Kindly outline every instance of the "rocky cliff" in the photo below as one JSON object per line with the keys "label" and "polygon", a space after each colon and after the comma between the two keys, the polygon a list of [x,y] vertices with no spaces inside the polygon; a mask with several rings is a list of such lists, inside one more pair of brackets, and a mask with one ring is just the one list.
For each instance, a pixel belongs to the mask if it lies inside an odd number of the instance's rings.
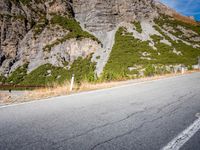
{"label": "rocky cliff", "polygon": [[93,0],[95,1],[87,0],[75,0],[73,1],[74,7],[74,11],[76,19],[80,21],[83,25],[87,29],[92,32],[105,31],[110,31],[116,28],[119,23],[123,22],[131,22],[136,19],[140,20],[154,17],[156,13],[156,11],[153,6],[154,6],[154,1],[152,0]]}
{"label": "rocky cliff", "polygon": [[[117,43],[117,34],[122,26],[126,32],[124,31],[123,35],[127,34],[143,42],[148,42],[150,47],[147,48],[155,50],[159,49],[155,39],[155,35],[160,37],[160,42],[166,45],[174,47],[172,51],[178,55],[184,55],[173,44],[172,40],[181,41],[195,50],[199,48],[200,44],[198,26],[196,22],[191,18],[182,16],[173,10],[154,0],[67,0],[0,0],[0,38],[0,74],[7,76],[11,75],[16,69],[28,63],[27,69],[27,73],[32,71],[45,64],[50,64],[54,66],[70,69],[73,64],[79,57],[86,58],[92,55],[91,60],[96,63],[95,72],[99,75],[103,72],[104,68],[110,60]],[[142,49],[140,59],[147,59],[151,64],[151,60],[156,58],[150,58],[150,53]],[[124,67],[124,69],[133,68],[134,64]],[[199,53],[195,51],[195,55],[192,56],[198,57]],[[171,47],[168,47],[167,51],[171,51]],[[129,46],[124,45],[123,49]],[[157,55],[162,55],[158,51]],[[169,19],[168,23],[165,21]],[[178,64],[183,62],[176,62]]]}
{"label": "rocky cliff", "polygon": [[[43,64],[50,63],[57,66],[63,66],[62,62],[71,62],[80,56],[85,57],[94,52],[99,46],[98,42],[88,37],[83,37],[86,35],[79,35],[84,38],[78,41],[76,35],[72,35],[68,38],[65,36],[68,35],[74,30],[70,28],[67,23],[62,23],[62,20],[69,20],[74,28],[78,28],[80,30],[78,34],[84,34],[79,25],[73,18],[74,13],[70,1],[66,0],[54,0],[50,1],[40,0],[31,1],[27,0],[4,0],[0,2],[0,23],[1,29],[0,36],[1,34],[0,51],[0,72],[3,74],[8,74],[17,68],[25,63],[29,63],[28,71],[31,71]],[[51,22],[53,18],[55,21]]]}

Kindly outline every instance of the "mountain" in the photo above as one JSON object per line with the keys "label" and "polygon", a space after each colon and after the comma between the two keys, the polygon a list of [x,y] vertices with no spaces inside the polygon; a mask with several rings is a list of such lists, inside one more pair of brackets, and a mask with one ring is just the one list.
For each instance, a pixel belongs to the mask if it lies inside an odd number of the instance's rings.
{"label": "mountain", "polygon": [[97,80],[97,77],[102,80],[120,80],[170,72],[177,69],[180,65],[184,65],[190,70],[198,61],[198,56],[200,56],[200,28],[199,24],[191,18],[183,16],[168,7],[157,1],[151,0],[58,0],[0,0],[0,24],[1,28],[0,33],[1,37],[0,46],[0,82],[29,85],[42,85],[57,82],[61,83],[65,80],[69,80],[72,74],[74,74],[77,82],[84,80],[91,81]]}

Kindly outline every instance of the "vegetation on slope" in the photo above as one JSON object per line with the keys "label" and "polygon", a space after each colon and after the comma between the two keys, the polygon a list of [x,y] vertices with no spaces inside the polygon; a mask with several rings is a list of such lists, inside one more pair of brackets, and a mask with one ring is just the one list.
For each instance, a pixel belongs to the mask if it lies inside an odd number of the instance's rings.
{"label": "vegetation on slope", "polygon": [[[165,34],[160,30],[159,31],[165,38],[166,39],[171,43],[172,43],[172,46],[170,46],[160,42],[161,39],[155,43],[155,46],[161,54],[162,56],[159,61],[159,59],[158,58],[158,62],[162,62],[162,61],[167,63],[168,64],[183,64],[187,66],[193,65],[197,64],[198,58],[199,55],[200,57],[200,49],[194,48],[191,46],[186,44],[181,41],[174,41]],[[174,49],[178,52],[180,52],[180,54],[178,55],[173,52],[173,48]],[[155,37],[152,37],[154,40],[155,42],[155,38],[156,35],[153,36]]]}
{"label": "vegetation on slope", "polygon": [[46,64],[41,66],[27,75],[21,84],[26,85],[32,84],[35,85],[49,85],[56,84],[54,83],[60,84],[66,81],[70,81],[73,73],[75,76],[75,80],[78,84],[79,83],[84,80],[89,81],[93,81],[95,73],[94,75],[95,64],[91,63],[90,58],[86,58],[84,59],[80,57],[76,60],[74,62],[69,70],[62,67],[57,67],[53,66],[50,64]]}
{"label": "vegetation on slope", "polygon": [[54,42],[53,43],[46,46],[45,46],[44,50],[46,51],[50,51],[52,47],[59,44],[60,43],[62,43],[69,39],[73,39],[74,38],[78,40],[80,40],[84,38],[89,38],[100,43],[98,39],[92,35],[87,32],[82,30],[81,26],[79,24],[75,19],[71,18],[64,17],[59,15],[54,15],[52,19],[51,20],[51,24],[54,25],[58,25],[62,27],[62,28],[67,30],[70,32],[67,35],[60,39],[58,39]]}
{"label": "vegetation on slope", "polygon": [[[157,19],[155,19],[156,24],[163,28],[164,28],[164,26],[172,27],[174,31],[175,32],[169,31],[171,34],[184,40],[191,43],[196,43],[198,44],[199,42],[192,41],[191,38],[195,37],[199,37],[200,35],[200,26],[198,25],[191,24],[182,22],[183,21],[176,20],[172,18],[168,17],[170,16],[161,15],[161,17]],[[192,31],[196,33],[196,35],[189,35],[189,37],[185,36],[183,32],[179,27],[183,27],[184,29]]]}
{"label": "vegetation on slope", "polygon": [[51,64],[46,64],[44,65],[43,65],[34,70],[26,76],[25,76],[24,80],[19,84],[26,85],[45,85],[49,84],[50,85],[54,82],[61,82],[65,80],[67,78],[69,78],[68,71],[66,69],[59,67],[52,66]]}
{"label": "vegetation on slope", "polygon": [[7,83],[9,83],[21,85],[41,86],[57,84],[61,84],[65,82],[66,81],[70,81],[73,73],[75,76],[75,81],[76,83],[80,83],[82,81],[86,81],[91,82],[95,80],[95,63],[91,63],[91,56],[84,59],[80,57],[74,61],[71,65],[70,69],[66,69],[62,67],[56,67],[50,64],[46,64],[39,67],[28,74],[27,75],[27,70],[28,64],[23,65],[23,66],[16,69],[7,79],[4,77],[0,77],[0,82]]}
{"label": "vegetation on slope", "polygon": [[150,47],[148,41],[144,42],[140,41],[141,40],[136,39],[128,33],[127,34],[126,29],[121,27],[121,28],[117,31],[115,39],[115,43],[111,52],[110,57],[104,69],[104,71],[102,77],[105,80],[121,80],[128,77],[129,74],[137,74],[138,72],[139,71],[135,70],[132,72],[129,71],[128,68],[133,66],[136,64],[141,64],[146,65],[150,62],[148,60],[144,60],[140,58],[141,56],[141,52],[148,52],[152,54],[152,55],[156,55],[155,51]]}
{"label": "vegetation on slope", "polygon": [[[172,43],[172,44],[171,48],[172,47],[176,49],[176,51],[179,51],[183,54],[180,56],[172,59],[176,59],[180,64],[190,65],[193,65],[198,63],[198,56],[200,56],[200,48],[194,48],[193,45],[188,45],[183,42],[184,41],[179,40],[177,41],[173,40],[168,36],[164,33],[162,31],[160,26],[158,26],[159,24],[155,26],[154,26],[157,31],[161,34],[162,34],[163,37],[171,43]],[[157,47],[158,45],[158,49],[160,48],[158,44]]]}
{"label": "vegetation on slope", "polygon": [[[189,66],[197,64],[197,59],[200,54],[200,49],[194,48],[191,46],[186,44],[181,41],[174,41],[167,36],[159,30],[159,31],[168,41],[172,43],[172,47],[166,44],[161,42],[164,38],[160,36],[155,35],[151,36],[155,44],[156,50],[153,49],[149,44],[150,41],[141,41],[138,39],[134,38],[131,34],[127,33],[126,28],[119,28],[116,34],[115,41],[115,45],[114,45],[107,64],[106,65],[103,72],[102,77],[103,80],[121,80],[129,78],[137,77],[142,69],[145,76],[149,76],[154,74],[158,74],[167,72],[166,66],[173,65],[183,64]],[[178,52],[182,52],[179,55],[174,52],[174,47]],[[159,27],[155,28],[158,30]]]}

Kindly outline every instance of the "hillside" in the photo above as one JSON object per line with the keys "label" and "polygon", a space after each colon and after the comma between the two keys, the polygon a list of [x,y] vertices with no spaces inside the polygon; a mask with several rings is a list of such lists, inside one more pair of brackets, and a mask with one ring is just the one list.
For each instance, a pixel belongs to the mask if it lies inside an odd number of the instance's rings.
{"label": "hillside", "polygon": [[180,69],[181,64],[191,70],[198,62],[198,58],[200,55],[200,28],[199,24],[189,17],[182,16],[173,10],[156,1],[150,0],[114,0],[108,1],[98,0],[94,1],[86,0],[2,0],[0,3],[0,23],[1,29],[0,33],[1,37],[0,46],[0,82],[27,85],[42,85],[51,84],[55,82],[61,83],[70,79],[71,75],[74,74],[77,82],[85,81],[106,80],[122,80],[167,73]]}

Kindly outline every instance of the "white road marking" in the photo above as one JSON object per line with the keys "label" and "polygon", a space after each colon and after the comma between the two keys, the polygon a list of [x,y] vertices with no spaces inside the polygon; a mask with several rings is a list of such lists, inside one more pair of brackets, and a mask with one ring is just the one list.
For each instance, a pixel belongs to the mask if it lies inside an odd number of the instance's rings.
{"label": "white road marking", "polygon": [[200,118],[198,114],[196,116],[199,118],[193,122],[195,123],[192,124],[186,129],[175,138],[170,142],[163,148],[160,150],[179,150],[188,140],[189,142],[189,139],[193,137],[197,131],[198,132],[200,129]]}

